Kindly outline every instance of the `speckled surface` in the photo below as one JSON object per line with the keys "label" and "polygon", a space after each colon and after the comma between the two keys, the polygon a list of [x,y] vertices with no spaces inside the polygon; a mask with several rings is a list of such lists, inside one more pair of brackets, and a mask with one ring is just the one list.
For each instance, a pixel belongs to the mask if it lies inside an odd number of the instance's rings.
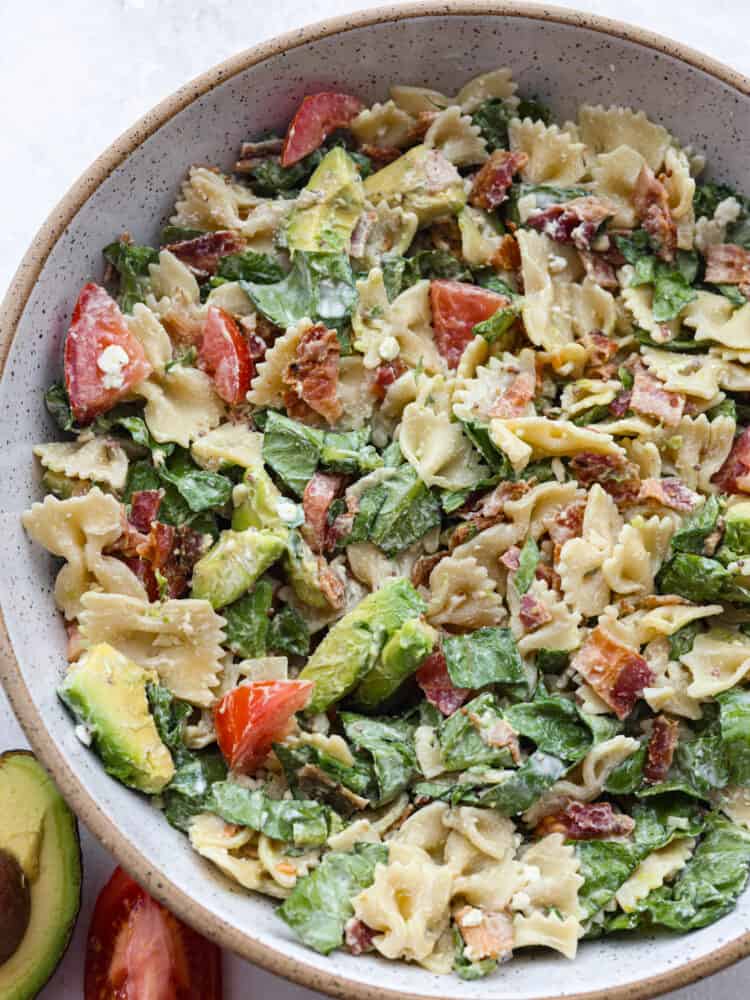
{"label": "speckled surface", "polygon": [[[561,115],[571,114],[579,100],[629,101],[662,119],[682,139],[703,147],[724,179],[740,183],[750,149],[750,101],[708,75],[637,45],[558,23],[539,24],[528,19],[451,17],[449,37],[445,21],[424,17],[347,32],[273,58],[225,82],[173,118],[110,175],[75,218],[51,254],[28,304],[1,386],[5,417],[0,434],[0,504],[5,529],[0,539],[0,559],[6,569],[0,581],[0,596],[31,699],[46,722],[61,757],[95,794],[94,823],[104,829],[101,813],[113,818],[125,842],[117,846],[134,863],[133,847],[147,859],[142,873],[158,893],[165,890],[159,868],[166,871],[180,894],[199,896],[204,910],[192,914],[214,932],[224,922],[226,938],[243,947],[243,929],[251,928],[257,943],[244,941],[245,952],[280,968],[286,960],[272,957],[277,950],[309,968],[295,973],[314,986],[333,965],[291,943],[268,906],[227,890],[226,883],[210,875],[178,834],[156,821],[149,807],[103,776],[94,758],[79,745],[53,694],[62,654],[62,631],[51,607],[51,561],[26,544],[16,518],[38,487],[29,458],[29,444],[49,432],[39,392],[56,374],[67,316],[81,282],[100,273],[100,247],[124,228],[138,239],[152,237],[172,201],[181,174],[192,161],[230,163],[237,143],[255,130],[282,124],[303,92],[313,86],[345,86],[372,100],[383,95],[390,78],[452,89],[477,72],[508,62],[527,91],[551,100]],[[576,964],[546,957],[517,961],[491,980],[474,985],[433,977],[413,968],[339,956],[332,968],[338,976],[369,983],[404,994],[487,998],[561,996],[628,984],[645,975],[656,975],[703,956],[749,928],[750,899],[721,924],[686,938],[586,946]],[[324,984],[344,996],[353,996],[354,987],[339,981]],[[694,997],[737,995],[705,992]],[[64,783],[64,792],[74,794],[73,784]],[[623,13],[612,3],[606,13]]]}

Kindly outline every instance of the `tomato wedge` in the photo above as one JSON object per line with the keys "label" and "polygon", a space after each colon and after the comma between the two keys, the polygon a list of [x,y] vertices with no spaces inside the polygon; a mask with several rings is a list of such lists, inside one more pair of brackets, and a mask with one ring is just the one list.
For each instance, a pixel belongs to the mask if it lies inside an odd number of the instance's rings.
{"label": "tomato wedge", "polygon": [[200,348],[200,359],[204,368],[213,378],[218,395],[230,405],[236,405],[244,401],[246,394],[255,375],[255,366],[250,354],[248,345],[233,318],[224,309],[210,305],[204,327],[203,336]]}
{"label": "tomato wedge", "polygon": [[222,1000],[221,950],[177,919],[118,867],[98,897],[89,932],[86,955],[84,989],[85,1000]]}
{"label": "tomato wedge", "polygon": [[109,409],[152,372],[152,368],[138,339],[131,333],[117,304],[103,288],[92,282],[83,287],[76,304],[65,342],[64,359],[65,383],[74,417],[79,424],[86,424],[99,414]]}
{"label": "tomato wedge", "polygon": [[433,280],[430,285],[430,299],[435,340],[439,351],[451,368],[456,368],[464,349],[474,336],[473,326],[489,318],[501,308],[511,304],[506,296],[471,284],[449,280]]}
{"label": "tomato wedge", "polygon": [[339,128],[344,127],[363,110],[364,104],[357,98],[351,95],[329,92],[321,92],[304,98],[288,129],[281,155],[281,166],[286,167],[294,164],[319,147],[330,133]]}
{"label": "tomato wedge", "polygon": [[283,681],[260,681],[242,685],[229,692],[222,700],[216,709],[214,718],[219,746],[223,755],[232,769],[249,774],[264,761],[274,741],[281,739],[286,734],[294,713],[306,706],[312,693],[313,683],[309,681],[287,680]]}

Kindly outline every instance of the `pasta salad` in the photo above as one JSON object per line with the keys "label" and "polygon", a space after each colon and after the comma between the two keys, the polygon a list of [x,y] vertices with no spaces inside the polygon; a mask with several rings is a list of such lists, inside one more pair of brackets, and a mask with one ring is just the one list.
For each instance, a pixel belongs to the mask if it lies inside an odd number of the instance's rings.
{"label": "pasta salad", "polygon": [[553,123],[548,107],[520,95],[508,69],[473,78],[454,97],[420,87],[394,86],[387,101],[368,107],[351,94],[319,93],[305,97],[286,133],[244,142],[232,174],[205,165],[191,168],[157,247],[134,244],[126,234],[105,248],[105,277],[81,290],[65,343],[63,380],[48,390],[45,403],[66,439],[36,446],[46,496],[22,516],[28,536],[62,560],[53,591],[68,633],[68,667],[59,689],[80,736],[114,777],[146,796],[206,860],[241,886],[282,900],[277,913],[305,944],[321,952],[375,953],[470,979],[488,975],[520,949],[538,945],[574,959],[580,939],[660,927],[689,932],[729,913],[746,884],[750,859],[750,354],[750,199],[700,177],[703,159],[638,110],[582,105],[575,122]]}

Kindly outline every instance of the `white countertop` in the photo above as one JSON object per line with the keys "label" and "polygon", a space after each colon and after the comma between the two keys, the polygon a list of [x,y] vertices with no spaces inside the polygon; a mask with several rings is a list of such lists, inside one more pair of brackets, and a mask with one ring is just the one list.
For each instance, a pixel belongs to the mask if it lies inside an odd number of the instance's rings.
{"label": "white countertop", "polygon": [[[0,190],[4,191],[0,244],[0,291],[5,288],[34,233],[70,184],[109,143],[154,104],[189,79],[242,48],[314,20],[374,5],[374,0],[262,0],[244,4],[231,0],[206,0],[191,5],[182,0],[58,0],[53,4],[3,3],[3,56],[0,66],[0,134],[5,135],[4,154],[0,162]],[[698,3],[694,0],[571,0],[571,5],[624,20],[670,35],[750,74],[750,8],[746,0],[725,0],[720,4]],[[69,1000],[82,995],[83,952],[92,904],[115,864],[84,830],[84,901],[73,944],[50,985],[42,993],[43,1000]],[[312,1000],[319,995],[287,983],[228,955],[225,965],[225,998],[256,997],[265,1000]],[[750,960],[694,986],[669,994],[672,1000],[732,1000],[745,994],[750,972]],[[24,738],[0,690],[0,750],[24,745]]]}

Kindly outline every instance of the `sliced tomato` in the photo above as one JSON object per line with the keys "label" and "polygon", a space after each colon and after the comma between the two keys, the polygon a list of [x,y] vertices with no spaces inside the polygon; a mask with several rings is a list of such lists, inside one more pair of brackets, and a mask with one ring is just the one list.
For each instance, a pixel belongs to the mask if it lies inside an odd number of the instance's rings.
{"label": "sliced tomato", "polygon": [[220,750],[232,769],[249,774],[264,761],[274,741],[281,739],[286,734],[294,714],[306,706],[312,693],[313,682],[287,679],[286,681],[260,681],[242,685],[233,689],[222,700],[215,711],[215,723]]}
{"label": "sliced tomato", "polygon": [[288,129],[281,156],[281,165],[287,167],[297,162],[319,147],[330,133],[339,128],[344,127],[363,110],[364,104],[357,98],[351,95],[331,92],[322,92],[305,97],[295,115]]}
{"label": "sliced tomato", "polygon": [[[97,415],[107,410],[129,393],[133,386],[145,379],[151,372],[152,368],[139,341],[130,331],[118,305],[104,289],[92,282],[83,287],[76,304],[65,342],[64,361],[65,382],[74,417],[79,424],[89,423]],[[122,348],[128,359],[121,367],[118,375],[114,377],[101,369],[97,363],[107,347]]]}
{"label": "sliced tomato", "polygon": [[222,1000],[221,950],[177,919],[118,867],[98,897],[89,931],[85,968],[85,1000]]}
{"label": "sliced tomato", "polygon": [[430,285],[430,299],[435,340],[439,351],[451,368],[456,368],[464,349],[474,336],[473,328],[476,324],[488,319],[501,308],[510,304],[509,299],[502,295],[471,284],[449,280],[433,280]]}
{"label": "sliced tomato", "polygon": [[233,318],[224,310],[215,306],[209,306],[200,349],[200,359],[203,366],[213,378],[218,395],[230,405],[236,405],[244,401],[246,394],[255,375],[255,366],[250,354],[249,347]]}

